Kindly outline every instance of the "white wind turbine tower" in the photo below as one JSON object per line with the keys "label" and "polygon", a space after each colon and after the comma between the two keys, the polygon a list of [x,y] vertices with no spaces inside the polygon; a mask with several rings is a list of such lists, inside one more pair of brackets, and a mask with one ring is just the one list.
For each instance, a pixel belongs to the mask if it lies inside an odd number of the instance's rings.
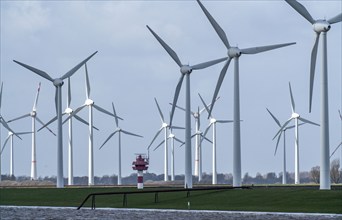
{"label": "white wind turbine tower", "polygon": [[[241,146],[240,123],[240,108],[239,69],[239,57],[243,54],[255,54],[291,45],[296,43],[290,43],[273,45],[250,48],[241,49],[237,47],[232,47],[229,43],[227,36],[223,30],[205,8],[199,0],[197,0],[198,3],[208,19],[227,49],[228,59],[223,68],[220,74],[213,97],[213,102],[217,96],[227,71],[229,65],[232,59],[234,59],[234,102],[233,135],[233,186],[237,187],[241,186]],[[214,102],[210,109],[210,114],[214,106]]]}
{"label": "white wind turbine tower", "polygon": [[[200,117],[202,113],[202,112],[206,110],[204,106],[200,111],[199,106],[197,111],[191,111],[191,115],[194,117],[195,121],[195,162],[194,166],[195,166],[194,172],[194,176],[196,176],[198,177],[198,181],[201,181],[202,177],[202,161],[201,136],[203,135],[201,131],[200,130]],[[176,108],[180,109],[184,111],[185,111],[185,109],[176,105]],[[209,107],[212,105],[210,104],[207,106]],[[219,99],[219,97],[215,100]],[[172,103],[169,104],[172,105]]]}
{"label": "white wind turbine tower", "polygon": [[71,113],[71,114],[65,121],[69,120],[69,118],[73,117],[80,111],[84,108],[88,106],[89,108],[89,138],[88,157],[89,155],[88,162],[88,184],[89,186],[94,185],[94,171],[93,140],[93,127],[94,129],[93,122],[93,107],[99,111],[111,116],[118,118],[122,120],[123,119],[119,117],[115,115],[114,115],[106,110],[95,104],[93,100],[90,97],[90,84],[87,67],[87,65],[85,62],[86,86],[86,100],[84,104]]}
{"label": "white wind turbine tower", "polygon": [[55,104],[57,115],[58,132],[57,133],[57,188],[63,188],[64,186],[63,171],[63,143],[62,120],[62,87],[64,83],[63,80],[70,77],[82,66],[93,56],[98,52],[96,51],[91,55],[83,61],[70,70],[62,76],[63,77],[53,79],[52,77],[45,72],[20,62],[13,60],[13,61],[22,66],[44,78],[48,80],[53,83],[53,84],[56,88],[55,99]]}
{"label": "white wind turbine tower", "polygon": [[[2,116],[1,111],[2,95],[3,87],[3,83],[1,83],[0,94],[0,124],[4,127],[10,132],[15,135],[20,139],[21,139],[19,135],[14,132],[8,125],[6,121]],[[0,182],[1,180],[1,153],[0,155]],[[1,140],[1,125],[0,127],[0,142]]]}
{"label": "white wind turbine tower", "polygon": [[119,157],[118,164],[118,168],[119,166],[118,172],[118,176],[117,183],[118,185],[122,185],[121,176],[121,133],[137,137],[141,137],[142,138],[143,136],[129,132],[120,128],[119,125],[118,119],[113,102],[112,103],[113,113],[115,117],[116,130],[108,136],[108,137],[104,142],[99,149],[101,149],[117,132],[119,136],[118,139],[119,143],[118,154],[118,159]]}
{"label": "white wind turbine tower", "polygon": [[296,114],[295,107],[295,103],[293,97],[291,86],[290,82],[289,84],[289,88],[291,101],[291,106],[292,112],[291,116],[283,125],[277,133],[273,139],[275,139],[277,135],[279,135],[293,119],[295,123],[295,184],[299,184],[300,182],[300,178],[299,173],[300,175],[299,168],[299,143],[298,126],[299,128],[298,122],[299,120],[305,123],[313,124],[314,125],[319,126],[319,125],[304,118],[297,113]]}
{"label": "white wind turbine tower", "polygon": [[[72,117],[69,117],[68,122],[68,185],[72,185],[74,184],[73,167],[73,131],[72,126],[73,124]],[[68,114],[66,115],[70,116],[72,114],[73,110],[71,107],[71,81],[69,76],[68,81],[68,90],[67,103],[67,107],[62,115]],[[53,117],[49,122],[39,129],[37,130],[39,131],[50,124],[56,120],[57,120],[57,116]],[[85,124],[85,125],[89,125],[90,124],[83,119],[76,115],[73,115],[77,120]],[[94,127],[97,131],[99,129],[94,126]],[[66,122],[64,120],[63,124]]]}
{"label": "white wind turbine tower", "polygon": [[185,99],[185,110],[186,108],[185,115],[185,175],[184,188],[192,188],[192,176],[191,153],[191,115],[190,111],[191,107],[190,98],[190,75],[193,70],[203,69],[221,62],[228,58],[223,58],[202,63],[193,66],[187,65],[182,64],[176,53],[148,26],[147,27],[154,36],[180,68],[181,76],[177,85],[176,88],[170,118],[170,125],[172,125],[172,121],[175,109],[184,77],[186,78]]}
{"label": "white wind turbine tower", "polygon": [[[205,137],[210,128],[212,127],[213,134],[212,145],[213,143],[212,156],[212,184],[215,185],[217,184],[217,168],[216,149],[217,149],[216,142],[216,123],[231,123],[234,121],[232,120],[219,120],[215,119],[211,114],[210,116],[210,122],[203,135]],[[203,99],[200,94],[198,94],[204,106],[208,113],[209,113],[209,109],[208,106]]]}
{"label": "white wind turbine tower", "polygon": [[294,0],[284,0],[300,14],[313,25],[313,28],[316,34],[316,38],[311,54],[310,77],[309,104],[309,111],[311,113],[313,88],[317,53],[320,34],[322,34],[322,55],[321,96],[321,155],[320,178],[320,189],[331,189],[330,178],[330,165],[329,142],[329,120],[328,97],[328,76],[327,53],[327,33],[330,29],[331,25],[342,21],[342,13],[328,20],[322,19],[314,20],[310,14],[303,5]]}
{"label": "white wind turbine tower", "polygon": [[[8,141],[10,140],[10,172],[9,174],[11,177],[14,176],[14,137],[13,139],[14,132],[13,134],[10,130],[8,133],[8,135],[1,150],[0,155],[2,155],[4,149]],[[33,132],[17,132],[16,135],[20,135],[29,134]]]}
{"label": "white wind turbine tower", "polygon": [[172,128],[170,128],[169,131],[170,131],[167,140],[163,140],[160,144],[155,147],[153,151],[154,151],[160,147],[163,143],[167,142],[168,139],[170,139],[171,143],[171,181],[174,181],[175,179],[175,162],[174,151],[174,147],[175,143],[174,142],[175,140],[180,143],[182,144],[185,142],[183,142],[174,135],[172,131]]}
{"label": "white wind turbine tower", "polygon": [[[32,136],[32,140],[31,159],[31,180],[37,180],[37,167],[36,148],[36,121],[43,125],[45,125],[44,124],[41,119],[40,120],[37,114],[37,107],[38,101],[41,85],[41,83],[39,83],[35,99],[33,106],[32,111],[26,114],[8,121],[8,123],[24,118],[29,117],[33,118],[32,119],[32,126],[31,130]],[[47,127],[46,127],[55,137],[57,135],[51,130]]]}
{"label": "white wind turbine tower", "polygon": [[[278,137],[275,150],[274,155],[276,155],[278,147],[282,134],[284,134],[283,137],[283,171],[282,184],[287,184],[287,179],[286,162],[286,131],[289,129],[295,128],[295,126],[286,126],[278,135]],[[270,110],[266,108],[268,112],[274,120],[279,127],[280,128],[282,127],[278,119],[272,114]],[[302,123],[297,126],[300,126],[304,123]]]}
{"label": "white wind turbine tower", "polygon": [[[168,173],[168,140],[167,142],[168,136],[168,129],[172,128],[177,129],[183,129],[183,128],[175,126],[171,126],[165,121],[164,117],[157,100],[158,99],[154,98],[160,117],[162,124],[161,128],[158,130],[151,142],[147,148],[147,149],[149,153],[149,150],[155,140],[161,132],[163,129],[164,131],[164,142],[161,143],[164,143],[164,181],[168,181],[169,180]],[[158,147],[160,146],[159,144]]]}

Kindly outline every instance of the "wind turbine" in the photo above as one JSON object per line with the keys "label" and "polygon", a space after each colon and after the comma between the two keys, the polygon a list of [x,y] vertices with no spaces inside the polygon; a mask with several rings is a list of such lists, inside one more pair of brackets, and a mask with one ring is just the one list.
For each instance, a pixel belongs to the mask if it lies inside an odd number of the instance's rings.
{"label": "wind turbine", "polygon": [[[172,131],[172,128],[168,129],[170,130],[169,135],[167,139],[170,139],[171,141],[171,181],[174,181],[175,179],[175,163],[174,150],[175,140],[180,143],[183,144],[183,142],[174,135]],[[160,147],[164,142],[165,144],[165,140],[164,140],[152,151],[154,151]],[[167,143],[167,140],[166,141]]]}
{"label": "wind turbine", "polygon": [[[162,124],[161,128],[159,129],[152,140],[147,149],[149,153],[149,150],[156,138],[158,137],[162,130],[164,130],[164,142],[161,143],[164,143],[164,181],[168,181],[169,180],[168,175],[168,140],[167,142],[168,136],[168,129],[172,128],[177,129],[183,129],[183,128],[175,126],[171,126],[165,121],[164,117],[157,100],[158,99],[154,98],[160,117]],[[160,146],[159,144],[158,147]]]}
{"label": "wind turbine", "polygon": [[290,82],[289,84],[289,87],[291,102],[292,115],[291,116],[281,127],[273,139],[275,139],[277,135],[279,135],[289,123],[293,120],[294,120],[295,124],[295,184],[299,184],[300,183],[299,170],[299,145],[298,126],[298,121],[303,121],[301,122],[312,124],[318,126],[320,125],[306,119],[300,116],[295,110],[295,103],[293,97],[291,86]]}
{"label": "wind turbine", "polygon": [[70,114],[70,115],[65,121],[69,120],[69,118],[73,117],[84,108],[88,106],[89,110],[89,143],[88,152],[89,150],[88,157],[89,155],[88,162],[88,184],[89,186],[94,185],[94,166],[93,145],[93,127],[94,129],[93,122],[93,107],[99,111],[106,114],[122,120],[123,119],[119,117],[115,115],[114,115],[106,110],[95,104],[93,100],[90,97],[90,84],[87,67],[87,65],[85,62],[85,67],[86,81],[85,79],[86,85],[86,99],[85,103]]}
{"label": "wind turbine", "polygon": [[[210,128],[212,127],[213,134],[212,145],[213,143],[212,156],[212,184],[215,185],[217,184],[217,171],[216,164],[217,166],[216,153],[216,123],[230,123],[234,121],[232,120],[219,120],[215,119],[211,114],[210,116],[210,122],[203,135],[205,137]],[[208,106],[203,99],[200,94],[198,94],[204,106],[208,113],[209,113],[209,108]]]}
{"label": "wind turbine", "polygon": [[[202,113],[202,112],[206,110],[204,106],[201,110],[198,106],[198,108],[197,111],[191,111],[191,115],[194,117],[195,121],[195,138],[196,136],[195,143],[195,162],[194,166],[195,166],[194,172],[194,176],[196,176],[198,177],[198,181],[200,182],[202,178],[202,160],[201,141],[201,136],[203,136],[203,134],[200,130],[200,117]],[[185,109],[176,105],[176,108],[183,110],[185,113]],[[215,101],[216,101],[220,98],[218,97]],[[209,107],[212,105],[210,104],[207,106]],[[172,105],[172,103],[168,103],[171,105]]]}
{"label": "wind turbine", "polygon": [[[282,184],[287,184],[287,178],[286,173],[287,175],[286,166],[286,131],[289,129],[295,128],[295,126],[286,126],[278,135],[278,137],[275,150],[274,155],[276,155],[278,147],[282,134],[284,134],[283,139],[283,171]],[[279,127],[280,128],[282,127],[278,119],[272,114],[270,110],[266,108],[268,112],[274,120]],[[304,123],[301,123],[297,126],[300,126]]]}
{"label": "wind turbine", "polygon": [[[72,126],[73,124],[72,117],[69,117],[68,122],[68,185],[74,185],[73,168],[73,131]],[[62,113],[63,116],[67,114],[69,116],[72,114],[73,110],[71,107],[71,81],[69,76],[68,81],[68,90],[67,103],[67,107],[64,112],[65,113]],[[72,116],[74,117],[79,121],[87,125],[89,125],[90,124],[76,114]],[[57,120],[57,114],[55,117],[51,119],[51,120],[38,130],[38,132],[51,123]],[[96,130],[100,130],[94,126],[93,126]],[[63,124],[67,121],[65,121],[61,124]]]}
{"label": "wind turbine", "polygon": [[190,75],[193,70],[203,69],[216,64],[222,62],[228,58],[223,58],[202,63],[193,66],[187,65],[182,64],[176,53],[148,26],[147,27],[154,36],[180,68],[181,76],[176,87],[170,118],[170,125],[172,125],[172,121],[175,109],[184,77],[186,78],[185,99],[185,110],[186,108],[185,115],[185,175],[184,188],[192,188],[192,176],[191,153],[191,119],[190,108],[191,110],[190,101]]}
{"label": "wind turbine", "polygon": [[[1,83],[0,94],[0,124],[4,127],[10,132],[17,136],[20,140],[21,139],[19,135],[14,132],[8,125],[6,121],[3,117],[1,113],[1,107],[2,99],[3,83]],[[1,180],[1,153],[0,155],[0,182]],[[1,125],[0,127],[0,142],[1,140]]]}
{"label": "wind turbine", "polygon": [[140,137],[142,138],[143,136],[129,132],[120,128],[119,125],[118,118],[116,114],[115,108],[113,102],[112,103],[113,113],[115,117],[116,130],[111,134],[108,137],[104,142],[99,149],[101,149],[117,132],[119,136],[118,142],[119,140],[118,156],[119,160],[118,163],[119,167],[117,184],[120,185],[122,184],[121,179],[121,133],[133,136]]}
{"label": "wind turbine", "polygon": [[[14,142],[13,138],[14,132],[13,134],[10,130],[8,133],[8,135],[1,150],[0,155],[2,155],[4,149],[8,141],[10,140],[10,175],[11,177],[14,176]],[[18,132],[15,134],[20,135],[29,134],[33,132]]]}
{"label": "wind turbine", "polygon": [[[227,49],[228,58],[220,74],[213,97],[213,102],[217,96],[227,71],[229,65],[232,59],[234,59],[234,99],[233,138],[233,186],[237,187],[241,186],[241,154],[240,117],[240,109],[239,68],[239,57],[243,54],[255,54],[279,48],[295,44],[296,43],[291,43],[272,45],[241,49],[237,47],[232,47],[229,43],[227,36],[223,30],[214,19],[202,4],[199,0],[197,0],[198,3],[208,19]],[[210,109],[209,115],[210,115],[214,106],[214,102]]]}
{"label": "wind turbine", "polygon": [[[21,116],[8,121],[8,123],[21,119],[28,117],[31,117],[32,119],[32,141],[31,160],[31,180],[37,180],[37,168],[36,149],[36,121],[43,125],[45,125],[44,124],[37,114],[37,107],[38,101],[41,85],[41,83],[39,83],[35,99],[32,110],[28,113]],[[47,127],[45,128],[50,131],[55,137],[56,135],[52,130]]]}
{"label": "wind turbine", "polygon": [[320,189],[331,189],[330,178],[330,165],[329,142],[329,120],[328,97],[328,78],[327,55],[327,33],[330,29],[331,25],[342,21],[342,13],[341,13],[334,17],[329,19],[330,20],[322,19],[314,20],[310,14],[304,6],[298,2],[294,0],[285,0],[288,4],[313,25],[313,28],[316,34],[316,38],[311,54],[310,77],[309,104],[309,112],[311,112],[312,104],[312,99],[314,79],[316,62],[318,46],[320,34],[322,34],[322,57],[321,98],[321,155],[320,178]]}
{"label": "wind turbine", "polygon": [[70,77],[82,66],[93,56],[98,52],[96,51],[91,55],[59,78],[54,79],[49,75],[45,72],[20,62],[13,60],[13,61],[22,66],[44,78],[48,80],[53,83],[53,84],[56,88],[55,99],[55,104],[57,115],[58,130],[57,135],[57,188],[63,188],[64,186],[63,171],[63,143],[62,120],[62,87],[64,83],[63,80]]}

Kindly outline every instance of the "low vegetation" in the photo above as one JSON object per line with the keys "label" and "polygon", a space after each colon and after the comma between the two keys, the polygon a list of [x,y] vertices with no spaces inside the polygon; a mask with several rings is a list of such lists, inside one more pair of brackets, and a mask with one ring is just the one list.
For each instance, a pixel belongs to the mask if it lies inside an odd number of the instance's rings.
{"label": "low vegetation", "polygon": [[[192,192],[188,198],[186,192],[158,193],[158,202],[155,203],[155,193],[141,194],[135,194],[127,195],[127,208],[181,209],[212,210],[258,211],[275,212],[296,212],[319,213],[337,213],[342,214],[342,191],[341,186],[335,187],[331,190],[318,190],[318,186],[312,187],[296,187],[292,186],[284,187],[271,187],[261,186],[248,189],[238,189],[207,191],[198,191]],[[27,188],[19,187],[15,188],[0,188],[0,205],[31,206],[57,206],[78,207],[89,193],[112,192],[124,192],[137,190],[136,188],[130,187],[82,187],[84,188],[70,187],[61,189],[53,188]],[[112,195],[108,196],[100,196],[96,197],[96,207],[114,207],[119,208],[123,207],[123,195]],[[145,190],[155,190],[166,189],[165,187],[145,187]],[[85,204],[86,208],[91,206],[90,200]]]}

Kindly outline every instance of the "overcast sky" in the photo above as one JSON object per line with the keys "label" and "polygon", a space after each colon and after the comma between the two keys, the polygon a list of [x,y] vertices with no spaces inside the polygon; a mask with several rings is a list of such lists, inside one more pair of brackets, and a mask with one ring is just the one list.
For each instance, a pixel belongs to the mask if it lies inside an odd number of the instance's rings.
{"label": "overcast sky", "polygon": [[[45,122],[55,116],[54,96],[55,89],[51,82],[14,63],[14,59],[45,71],[54,78],[60,77],[95,51],[99,51],[88,63],[92,99],[100,106],[111,111],[111,101],[115,104],[117,114],[125,119],[119,123],[122,128],[144,136],[140,138],[122,135],[122,176],[133,174],[131,165],[136,153],[144,153],[161,124],[154,97],[158,100],[166,119],[180,74],[178,66],[169,56],[145,26],[148,25],[175,51],[184,64],[194,64],[227,56],[226,49],[202,11],[196,1],[1,1],[1,80],[4,84],[1,113],[7,121],[31,111],[39,82],[42,83],[38,106],[38,117]],[[310,24],[284,1],[228,1],[203,1],[204,5],[225,31],[232,46],[243,48],[291,42],[298,44],[255,55],[241,55],[240,61],[241,134],[242,158],[242,175],[282,171],[282,150],[273,156],[276,142],[271,140],[279,128],[267,112],[266,107],[283,123],[291,116],[291,110],[288,83],[291,82],[297,112],[305,118],[320,123],[320,108],[321,44],[319,47],[314,88],[312,114],[308,110],[310,54],[314,41],[314,33]],[[329,106],[330,114],[330,145],[331,152],[341,141],[341,122],[337,113],[341,106],[341,50],[341,23],[333,25],[328,34]],[[98,150],[107,137],[116,128],[114,118],[94,110],[94,124],[101,130],[94,133],[94,159],[96,176],[118,174],[118,137],[114,136],[102,149]],[[320,127],[305,125],[299,128],[300,158],[300,171],[307,171],[320,164]],[[223,63],[191,74],[191,108],[195,110],[202,105],[198,93],[208,102],[211,100]],[[37,133],[37,160],[38,176],[56,176],[56,153],[57,139],[46,130]],[[74,176],[88,176],[88,127],[74,120]],[[217,124],[217,168],[219,173],[232,173],[232,124]],[[232,61],[222,86],[213,114],[217,119],[233,119],[233,65]],[[21,141],[15,137],[15,175],[30,175],[31,147],[31,135],[25,135]],[[342,1],[301,1],[315,19],[331,18],[342,12]],[[85,71],[83,66],[71,79],[72,91],[72,105],[74,109],[85,102]],[[163,147],[151,153],[149,172],[163,174]],[[294,173],[294,129],[287,132],[287,170]],[[211,144],[203,142],[203,171],[211,174]],[[176,163],[176,174],[184,174],[184,149],[177,146],[175,151]],[[10,124],[15,131],[31,131],[31,119],[27,118]],[[2,174],[9,174],[9,144],[4,151],[1,160]],[[67,125],[63,125],[64,176],[67,177]],[[176,110],[173,125],[184,126],[184,112]],[[201,130],[204,131],[209,122],[205,113],[201,119]],[[63,89],[63,111],[66,107],[67,85],[66,80]],[[184,107],[184,87],[177,104]],[[7,135],[7,131],[1,127],[1,146]],[[88,121],[88,108],[78,114]],[[184,139],[184,131],[174,131],[178,139]],[[156,141],[154,146],[163,140],[162,134]],[[50,126],[56,132],[56,123]],[[194,141],[192,151],[194,160]],[[341,151],[333,157],[338,158]],[[211,140],[211,132],[207,135]]]}

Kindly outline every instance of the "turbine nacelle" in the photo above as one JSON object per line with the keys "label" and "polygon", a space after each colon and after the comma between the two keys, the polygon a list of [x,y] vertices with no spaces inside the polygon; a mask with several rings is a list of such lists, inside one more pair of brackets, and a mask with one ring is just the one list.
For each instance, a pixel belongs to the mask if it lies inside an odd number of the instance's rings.
{"label": "turbine nacelle", "polygon": [[31,118],[32,117],[36,117],[37,114],[35,110],[31,112],[30,113]]}
{"label": "turbine nacelle", "polygon": [[296,119],[300,117],[301,116],[297,113],[292,113],[292,116],[290,116],[294,119]]}
{"label": "turbine nacelle", "polygon": [[210,121],[211,125],[213,123],[216,123],[217,120],[215,118],[211,118]]}
{"label": "turbine nacelle", "polygon": [[53,82],[54,86],[59,87],[57,86],[61,87],[64,83],[62,79],[58,78],[56,79],[54,79]]}
{"label": "turbine nacelle", "polygon": [[192,68],[188,65],[183,65],[182,67],[181,65],[180,71],[183,75],[188,74],[190,74],[192,72]]}
{"label": "turbine nacelle", "polygon": [[176,136],[174,134],[170,134],[169,137],[170,138],[174,138]]}
{"label": "turbine nacelle", "polygon": [[241,50],[237,47],[232,47],[228,49],[228,55],[230,58],[234,58],[242,56],[241,55]]}
{"label": "turbine nacelle", "polygon": [[317,20],[313,25],[313,29],[316,33],[327,32],[330,30],[331,26],[326,20]]}
{"label": "turbine nacelle", "polygon": [[94,101],[90,99],[88,99],[85,101],[85,105],[89,106],[94,104]]}
{"label": "turbine nacelle", "polygon": [[168,127],[168,124],[166,123],[162,123],[162,127],[164,128]]}
{"label": "turbine nacelle", "polygon": [[67,109],[66,107],[65,113],[69,114],[69,115],[74,111],[72,109],[68,107]]}

